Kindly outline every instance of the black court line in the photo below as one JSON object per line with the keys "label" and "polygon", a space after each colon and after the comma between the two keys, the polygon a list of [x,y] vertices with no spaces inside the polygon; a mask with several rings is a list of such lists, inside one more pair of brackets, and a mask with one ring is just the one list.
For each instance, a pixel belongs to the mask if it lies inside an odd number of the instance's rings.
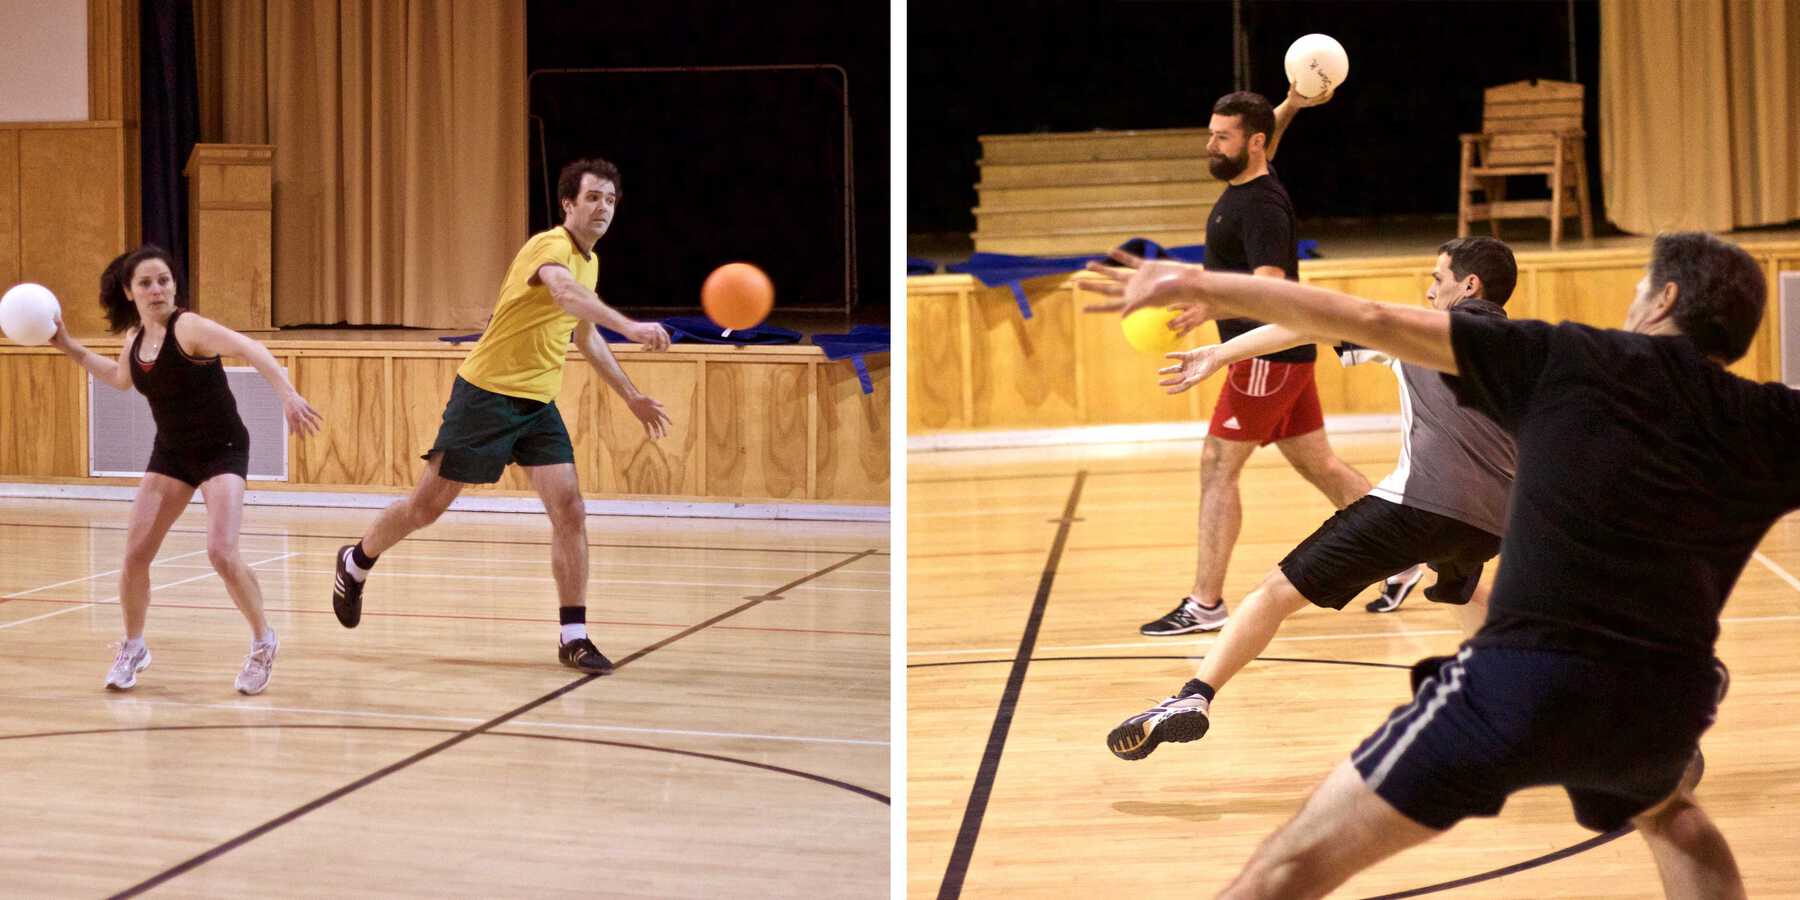
{"label": "black court line", "polygon": [[[269,832],[380,780],[507,722],[602,677],[598,674],[589,674],[484,723],[462,731],[447,739],[313,800],[192,857],[114,895],[119,898],[136,896],[212,860]],[[780,595],[784,591],[829,573],[870,555],[873,551],[865,550],[762,595],[750,598],[742,604],[628,655],[615,664],[615,671],[648,654]]]}
{"label": "black court line", "polygon": [[[1436,884],[1373,897],[1365,900],[1397,900],[1450,890],[1496,879],[1549,864],[1591,850],[1632,833],[1635,827],[1628,825],[1621,828],[1546,854],[1486,872]],[[1056,657],[1037,657],[1033,662],[1151,660],[1198,660],[1203,656],[1173,655],[1118,655],[1112,656]],[[1409,665],[1344,660],[1271,657],[1258,656],[1254,661],[1273,662],[1288,662],[1403,669],[1411,669]],[[907,669],[1000,663],[1014,661],[1006,659],[981,659],[946,662],[908,664]]]}
{"label": "black court line", "polygon": [[[721,755],[625,741],[510,731],[489,731],[484,736],[557,741],[641,750],[728,763],[795,777],[838,788],[891,806],[891,798],[886,794],[826,776],[781,766]],[[262,723],[125,727],[0,735],[0,741],[59,737],[143,733],[230,730],[252,730],[391,731],[429,733],[457,733],[458,729],[441,727],[355,725],[318,723]]]}
{"label": "black court line", "polygon": [[1625,836],[1635,831],[1635,827],[1629,825],[1559,850],[1529,860],[1452,881],[1369,898],[1365,900],[1396,900],[1445,891],[1495,879],[1545,865],[1595,848]]}
{"label": "black court line", "polygon": [[[836,555],[859,552],[843,548],[820,548],[814,549],[792,548],[729,547],[588,543],[589,548],[687,551],[779,553],[798,553]],[[549,547],[549,541],[461,538],[438,538],[410,535],[404,541],[410,543],[490,544]],[[126,531],[128,526],[85,524],[0,522],[0,527],[25,528],[51,528]],[[289,532],[266,532],[242,530],[239,536],[310,539],[343,542],[347,539],[345,534],[318,535]],[[169,534],[207,534],[206,529],[186,529],[170,528]],[[888,556],[890,551],[863,551],[863,556]]]}
{"label": "black court line", "polygon": [[[1031,662],[1092,661],[1171,660],[1201,660],[1205,655],[1111,655],[1104,656],[1034,657]],[[1309,663],[1331,665],[1370,667],[1410,670],[1411,666],[1402,664],[1330,659],[1272,657],[1257,656],[1252,661]],[[908,663],[907,668],[926,668],[1001,663],[1013,661],[1005,658],[994,658],[927,663]]]}
{"label": "black court line", "polygon": [[994,780],[1056,573],[1087,475],[1084,470],[1077,472],[1038,586],[1019,648],[1002,695],[953,850],[938,894],[939,900],[952,900],[959,897],[990,796]]}

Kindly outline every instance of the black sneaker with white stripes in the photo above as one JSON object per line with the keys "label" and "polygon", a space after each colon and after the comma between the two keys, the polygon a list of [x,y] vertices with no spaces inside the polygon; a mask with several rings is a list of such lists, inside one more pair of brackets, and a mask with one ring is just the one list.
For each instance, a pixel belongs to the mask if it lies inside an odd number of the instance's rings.
{"label": "black sneaker with white stripes", "polygon": [[612,673],[614,665],[592,642],[589,638],[583,637],[572,641],[559,644],[558,658],[564,665],[587,672],[603,675]]}
{"label": "black sneaker with white stripes", "polygon": [[1204,607],[1185,596],[1171,612],[1156,620],[1140,626],[1140,633],[1147,636],[1170,636],[1196,632],[1214,631],[1224,627],[1228,620],[1226,607],[1222,600],[1212,607]]}
{"label": "black sneaker with white stripes", "polygon": [[1112,730],[1107,737],[1108,748],[1118,758],[1135,761],[1146,757],[1162,742],[1188,742],[1200,739],[1209,730],[1209,701],[1200,691],[1200,682],[1196,679],[1188,681],[1179,693],[1166,699],[1150,709],[1130,717]]}
{"label": "black sneaker with white stripes", "polygon": [[352,577],[348,571],[348,566],[353,545],[343,545],[337,555],[332,603],[334,611],[340,623],[347,628],[354,628],[359,624],[362,610],[362,594],[365,584]]}
{"label": "black sneaker with white stripes", "polygon": [[1378,596],[1366,604],[1365,609],[1371,613],[1384,613],[1396,611],[1424,577],[1425,568],[1424,564],[1419,564],[1386,580]]}

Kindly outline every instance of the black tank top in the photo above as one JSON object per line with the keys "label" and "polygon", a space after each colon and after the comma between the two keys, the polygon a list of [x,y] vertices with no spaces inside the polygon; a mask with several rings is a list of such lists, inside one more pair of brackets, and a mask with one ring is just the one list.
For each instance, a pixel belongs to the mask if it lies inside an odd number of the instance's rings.
{"label": "black tank top", "polygon": [[157,428],[156,443],[174,449],[199,449],[239,446],[248,447],[248,433],[239,415],[219,357],[194,358],[181,349],[175,336],[176,322],[186,311],[177,308],[166,323],[166,334],[156,359],[148,363],[139,359],[144,333],[142,327],[132,342],[129,360],[132,383],[147,398]]}

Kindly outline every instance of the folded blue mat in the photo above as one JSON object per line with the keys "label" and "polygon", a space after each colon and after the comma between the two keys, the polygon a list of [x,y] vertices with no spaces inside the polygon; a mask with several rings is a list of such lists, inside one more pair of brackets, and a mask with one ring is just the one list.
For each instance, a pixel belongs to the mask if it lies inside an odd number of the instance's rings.
{"label": "folded blue mat", "polygon": [[906,258],[906,276],[935,274],[938,268],[936,263],[930,260],[910,256]]}
{"label": "folded blue mat", "polygon": [[[1023,317],[1032,318],[1032,311],[1021,284],[1025,279],[1080,271],[1091,261],[1103,261],[1109,258],[1106,254],[1056,257],[1016,255],[977,252],[964,262],[950,264],[945,268],[948,272],[973,275],[983,286],[992,287],[1004,285],[1011,289]],[[1170,259],[1197,264],[1204,264],[1204,245],[1198,244],[1164,248],[1150,239],[1135,237],[1119,245],[1119,249],[1143,258]],[[1297,246],[1300,259],[1318,258],[1318,241],[1309,239],[1300,241]]]}
{"label": "folded blue mat", "polygon": [[845,334],[814,334],[811,342],[823,349],[828,359],[835,360],[849,357],[857,373],[864,394],[873,394],[872,380],[864,359],[867,354],[891,352],[891,330],[888,326],[874,325],[857,325]]}

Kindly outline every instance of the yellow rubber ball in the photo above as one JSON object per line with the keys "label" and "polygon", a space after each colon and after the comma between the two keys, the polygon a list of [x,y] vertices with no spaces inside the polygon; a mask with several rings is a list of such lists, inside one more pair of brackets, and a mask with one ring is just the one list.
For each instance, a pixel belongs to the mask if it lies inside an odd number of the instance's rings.
{"label": "yellow rubber ball", "polygon": [[1123,317],[1121,325],[1127,342],[1135,349],[1142,353],[1160,356],[1177,348],[1180,336],[1167,326],[1178,315],[1178,311],[1167,307],[1147,307],[1135,311]]}

